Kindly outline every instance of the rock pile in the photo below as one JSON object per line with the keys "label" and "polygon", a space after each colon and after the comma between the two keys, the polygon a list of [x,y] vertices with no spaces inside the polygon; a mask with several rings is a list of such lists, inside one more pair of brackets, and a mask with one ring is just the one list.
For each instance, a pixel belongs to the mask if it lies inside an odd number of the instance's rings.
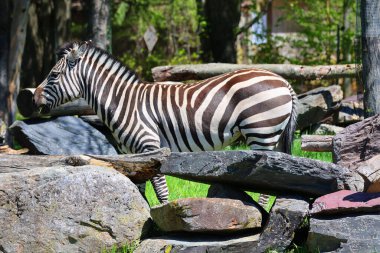
{"label": "rock pile", "polygon": [[[8,155],[0,155],[0,251],[9,252],[25,251],[98,252],[115,244],[119,245],[141,239],[141,243],[136,252],[264,252],[271,250],[281,252],[296,244],[304,242],[311,251],[318,248],[320,252],[380,252],[379,216],[380,202],[380,177],[379,156],[380,116],[375,116],[339,131],[334,140],[335,163],[326,163],[304,158],[299,158],[276,152],[250,151],[232,151],[189,153],[174,153],[160,160],[156,156],[141,158],[153,161],[149,166],[164,174],[212,184],[207,198],[181,199],[150,209],[132,182],[111,167],[116,165],[104,160],[98,165],[81,164],[78,159],[75,167],[55,155],[53,164],[30,168],[16,164],[1,162]],[[79,118],[71,117],[61,117],[51,120],[15,122],[10,131],[34,154],[88,154],[90,158],[102,159],[97,154],[115,156],[116,152],[105,134]],[[277,199],[269,214],[255,203],[243,190],[251,190],[276,195]],[[151,218],[161,231],[160,235],[150,236]],[[117,164],[117,171],[124,171],[119,167],[135,165],[130,163]],[[23,168],[19,170],[15,169],[18,165]]]}

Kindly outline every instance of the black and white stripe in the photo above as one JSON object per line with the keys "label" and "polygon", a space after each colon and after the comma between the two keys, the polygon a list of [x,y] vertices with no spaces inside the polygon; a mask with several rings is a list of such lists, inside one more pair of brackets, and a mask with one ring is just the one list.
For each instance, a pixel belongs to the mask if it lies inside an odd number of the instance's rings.
{"label": "black and white stripe", "polygon": [[[267,71],[258,69],[248,69],[240,70],[218,76],[192,84],[147,83],[142,81],[131,71],[104,51],[94,47],[87,43],[73,43],[61,49],[62,57],[44,82],[37,88],[35,99],[37,105],[46,105],[50,108],[79,97],[84,97],[104,123],[109,127],[118,143],[122,153],[140,153],[166,146],[177,152],[191,151],[221,150],[240,138],[244,138],[251,149],[273,150],[283,135],[285,142],[285,151],[289,153],[293,133],[295,129],[297,97],[286,80],[277,75]],[[167,201],[168,193],[164,177],[160,176],[152,180],[160,202]]]}

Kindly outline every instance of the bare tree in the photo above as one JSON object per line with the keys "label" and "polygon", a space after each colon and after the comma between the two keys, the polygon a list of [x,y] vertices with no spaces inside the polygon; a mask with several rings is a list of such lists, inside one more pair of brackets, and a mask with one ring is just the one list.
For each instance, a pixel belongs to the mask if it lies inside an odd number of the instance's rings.
{"label": "bare tree", "polygon": [[89,15],[90,13],[89,22],[89,31],[90,37],[95,45],[108,51],[111,52],[111,28],[110,19],[111,15],[110,0],[90,0],[90,8]]}
{"label": "bare tree", "polygon": [[361,15],[362,37],[362,46],[363,72],[362,70],[364,85],[364,96],[365,116],[369,117],[380,113],[380,1],[364,0],[361,3]]}
{"label": "bare tree", "polygon": [[21,78],[21,87],[33,87],[39,84],[45,77],[47,75],[57,59],[56,58],[55,52],[58,47],[68,40],[70,35],[69,30],[71,18],[71,0],[30,0],[30,7],[28,8],[27,39],[25,47],[25,51],[23,56],[22,65],[23,72]]}
{"label": "bare tree", "polygon": [[10,0],[4,0],[0,2],[0,7],[2,11],[3,15],[0,15],[0,121],[8,123],[9,118],[8,109],[8,103],[7,103],[9,95],[9,91],[8,82],[9,78],[8,76],[9,72],[8,65],[9,58],[10,38],[10,31],[11,17],[10,15],[11,11]]}
{"label": "bare tree", "polygon": [[[0,18],[0,119],[9,126],[15,120],[16,106],[16,98],[20,85],[20,75],[21,59],[23,52],[25,40],[27,13],[26,15],[29,4],[29,0],[15,0],[13,1],[5,0],[0,2],[0,7],[3,13]],[[7,142],[11,144],[9,137]]]}

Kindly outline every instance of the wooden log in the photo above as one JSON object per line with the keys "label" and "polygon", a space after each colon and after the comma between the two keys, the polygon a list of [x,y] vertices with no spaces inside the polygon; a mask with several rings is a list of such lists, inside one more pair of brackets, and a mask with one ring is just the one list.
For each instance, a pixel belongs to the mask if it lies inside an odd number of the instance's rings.
{"label": "wooden log", "polygon": [[79,155],[65,156],[39,155],[8,155],[0,154],[0,173],[8,173],[29,170],[37,167],[68,166],[73,166],[96,165],[114,169],[126,176],[136,183],[141,183],[150,179],[158,173],[162,162],[170,155],[170,150],[166,148],[141,154],[131,155],[116,155],[112,156],[106,155]]}
{"label": "wooden log", "polygon": [[354,78],[356,75],[356,69],[354,64],[340,65],[303,66],[302,65],[282,64],[262,64],[246,65],[236,64],[214,63],[207,64],[186,65],[164,66],[159,66],[152,69],[152,73],[154,81],[177,81],[196,80],[200,80],[237,70],[248,68],[255,68],[264,69],[278,74],[287,79],[304,80],[337,79],[335,78],[349,77]]}
{"label": "wooden log", "polygon": [[22,116],[29,118],[34,118],[44,116],[62,116],[85,115],[94,115],[95,113],[91,107],[87,103],[83,98],[61,105],[53,109],[47,114],[41,114],[37,109],[33,101],[33,98],[35,89],[24,89],[19,92],[17,98],[17,106]]}
{"label": "wooden log", "polygon": [[331,135],[302,135],[301,140],[301,150],[305,151],[324,152],[332,152],[333,148],[332,149],[332,144],[333,136]]}

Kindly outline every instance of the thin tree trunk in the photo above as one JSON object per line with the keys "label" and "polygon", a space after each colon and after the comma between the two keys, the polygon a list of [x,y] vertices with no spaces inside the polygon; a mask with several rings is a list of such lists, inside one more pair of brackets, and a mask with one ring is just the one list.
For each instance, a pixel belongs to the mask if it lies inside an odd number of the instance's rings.
{"label": "thin tree trunk", "polygon": [[22,66],[23,71],[21,77],[21,87],[35,87],[44,79],[51,69],[55,62],[55,52],[56,48],[54,36],[55,32],[55,27],[54,5],[52,1],[48,0],[31,0],[30,6],[28,10],[28,18],[27,37],[25,47],[25,51],[23,55]]}
{"label": "thin tree trunk", "polygon": [[[349,16],[353,2],[353,0],[344,0],[343,9],[343,21],[342,42],[342,60],[344,63],[351,62],[351,47],[350,49],[351,44],[351,40],[348,34],[349,29],[350,27]],[[344,97],[348,97],[352,95],[352,79],[350,78],[344,78]]]}
{"label": "thin tree trunk", "polygon": [[55,27],[54,31],[55,45],[58,46],[62,45],[66,42],[70,35],[71,12],[71,0],[54,0],[54,14],[56,18],[55,19]]}
{"label": "thin tree trunk", "polygon": [[20,75],[22,59],[23,54],[25,45],[27,23],[28,19],[28,9],[30,4],[30,0],[13,0],[13,15],[11,29],[10,46],[9,69],[9,109],[9,125],[15,121],[15,115],[17,110],[16,99],[20,89]]}
{"label": "thin tree trunk", "polygon": [[91,0],[90,7],[90,12],[89,22],[90,20],[89,29],[89,33],[92,40],[95,45],[108,51],[111,52],[111,28],[110,24],[111,12],[111,4],[109,0]]}
{"label": "thin tree trunk", "polygon": [[363,48],[362,52],[363,66],[364,96],[365,117],[369,117],[380,113],[380,37],[380,1],[364,0],[361,3],[361,14],[362,36],[362,44]]}
{"label": "thin tree trunk", "polygon": [[10,31],[11,19],[10,15],[11,11],[11,6],[10,1],[6,0],[2,0],[0,3],[0,7],[2,11],[2,15],[0,15],[0,124],[2,120],[7,125],[9,120],[9,106],[7,102],[9,97],[9,88],[8,84],[9,76],[8,63],[9,59],[10,39]]}

